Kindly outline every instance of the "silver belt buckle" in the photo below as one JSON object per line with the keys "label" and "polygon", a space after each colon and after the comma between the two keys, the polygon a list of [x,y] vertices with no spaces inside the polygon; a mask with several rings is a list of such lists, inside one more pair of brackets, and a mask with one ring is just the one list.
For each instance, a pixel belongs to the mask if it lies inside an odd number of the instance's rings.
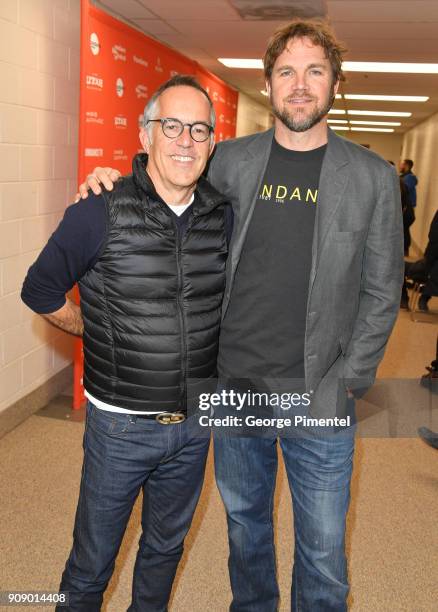
{"label": "silver belt buckle", "polygon": [[155,418],[157,422],[163,425],[171,425],[184,422],[187,417],[182,413],[178,413],[164,412],[164,413],[157,414]]}

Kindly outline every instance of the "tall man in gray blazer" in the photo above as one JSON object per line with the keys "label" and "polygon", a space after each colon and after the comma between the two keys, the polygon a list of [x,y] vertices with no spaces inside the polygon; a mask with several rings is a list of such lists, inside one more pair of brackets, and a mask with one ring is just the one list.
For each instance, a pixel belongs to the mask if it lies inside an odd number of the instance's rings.
{"label": "tall man in gray blazer", "polygon": [[[318,23],[297,20],[273,35],[264,58],[266,84],[275,117],[274,130],[219,144],[209,170],[209,181],[232,202],[235,218],[229,257],[218,363],[220,376],[228,381],[259,378],[300,379],[311,400],[310,414],[326,418],[349,412],[355,391],[371,385],[398,312],[403,270],[403,243],[399,184],[394,169],[376,154],[336,136],[327,126],[327,116],[341,79],[342,49],[330,31]],[[345,550],[345,523],[349,502],[354,444],[354,426],[340,431],[307,428],[296,437],[215,437],[216,478],[228,516],[230,553],[229,566],[233,597],[231,612],[275,612],[279,601],[273,534],[273,499],[277,466],[277,442],[281,446],[293,500],[295,540],[295,552],[292,582],[292,611],[339,612],[347,610],[348,583]],[[105,186],[109,186],[107,175],[97,172]]]}
{"label": "tall man in gray blazer", "polygon": [[[220,375],[226,379],[302,379],[311,399],[310,413],[321,418],[349,414],[355,390],[371,386],[398,312],[403,270],[403,243],[399,183],[394,169],[377,155],[332,133],[326,123],[341,77],[342,49],[328,29],[312,22],[294,22],[273,35],[264,58],[265,79],[275,117],[274,130],[219,145],[210,167],[208,180],[232,202],[235,218],[228,265],[218,363]],[[354,426],[340,432],[280,438],[294,509],[295,551],[292,584],[292,610],[310,612],[344,611],[349,590],[345,552],[345,523],[348,506],[354,444]],[[233,594],[232,612],[273,612],[277,610],[279,594],[275,571],[272,517],[277,458],[276,438],[264,437],[216,437],[215,442],[216,479],[227,511],[230,549],[229,567]]]}

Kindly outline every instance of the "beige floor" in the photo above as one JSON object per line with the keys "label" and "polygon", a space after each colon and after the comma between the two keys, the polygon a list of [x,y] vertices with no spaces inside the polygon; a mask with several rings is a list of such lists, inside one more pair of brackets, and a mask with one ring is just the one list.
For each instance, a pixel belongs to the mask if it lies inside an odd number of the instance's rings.
{"label": "beige floor", "polygon": [[[438,543],[437,530],[438,453],[415,438],[377,439],[367,437],[357,442],[348,529],[348,546],[352,587],[350,609],[355,612],[431,612],[437,610]],[[55,590],[71,543],[71,532],[77,496],[81,461],[82,424],[33,416],[0,441],[1,497],[0,518],[0,590]],[[226,612],[230,599],[227,572],[227,548],[224,512],[214,482],[212,464],[210,459],[204,489],[175,587],[170,610],[174,612]],[[437,326],[425,323],[412,323],[407,312],[402,311],[378,376],[388,378],[416,378],[424,372],[424,367],[434,357]],[[282,464],[278,478],[276,506],[276,535],[279,579],[282,595],[281,612],[288,610],[293,537],[289,493]],[[123,612],[129,604],[131,575],[139,532],[139,503],[133,513],[117,564],[117,568],[106,597],[105,611]]]}

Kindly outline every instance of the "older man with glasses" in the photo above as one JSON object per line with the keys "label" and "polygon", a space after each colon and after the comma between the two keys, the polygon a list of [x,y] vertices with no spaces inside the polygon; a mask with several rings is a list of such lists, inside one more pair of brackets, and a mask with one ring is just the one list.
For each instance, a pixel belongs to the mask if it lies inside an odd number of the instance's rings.
{"label": "older man with glasses", "polygon": [[[232,220],[231,211],[224,198],[201,176],[214,144],[214,109],[207,93],[192,76],[176,76],[161,86],[146,106],[140,137],[145,153],[135,156],[132,175],[120,179],[113,190],[71,206],[26,277],[21,295],[27,305],[59,328],[83,337],[85,361],[84,384],[88,400],[84,447],[84,460],[72,548],[59,589],[69,593],[69,604],[61,609],[90,612],[99,610],[134,503],[143,490],[142,531],[134,572],[131,611],[164,612],[202,485],[209,440],[197,434],[194,418],[187,418],[187,380],[215,377],[222,296],[225,284],[225,266]],[[78,306],[65,295],[78,281],[82,303]]]}

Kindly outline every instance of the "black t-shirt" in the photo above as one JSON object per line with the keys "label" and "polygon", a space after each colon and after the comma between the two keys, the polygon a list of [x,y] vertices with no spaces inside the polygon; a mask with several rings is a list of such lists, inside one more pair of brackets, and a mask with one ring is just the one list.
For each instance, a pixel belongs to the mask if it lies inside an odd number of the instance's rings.
{"label": "black t-shirt", "polygon": [[221,330],[218,368],[221,376],[230,379],[251,379],[253,385],[258,377],[304,379],[304,342],[308,289],[312,255],[312,246],[320,172],[327,145],[310,151],[301,152],[284,149],[274,139],[269,160],[236,272],[229,305]]}

